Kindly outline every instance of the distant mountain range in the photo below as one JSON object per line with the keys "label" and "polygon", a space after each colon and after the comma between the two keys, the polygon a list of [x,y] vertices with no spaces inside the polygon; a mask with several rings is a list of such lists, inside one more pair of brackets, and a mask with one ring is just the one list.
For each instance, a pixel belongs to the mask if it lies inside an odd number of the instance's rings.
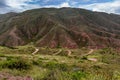
{"label": "distant mountain range", "polygon": [[25,45],[32,42],[37,46],[42,47],[47,46],[53,48],[59,47],[76,48],[86,47],[93,48],[99,48],[110,47],[119,48],[120,46],[120,15],[103,13],[101,12],[94,12],[87,10],[76,8],[58,8],[60,9],[54,8],[43,8],[39,9],[36,9],[30,10],[20,13],[14,13],[0,14],[0,45],[3,46],[14,46]]}

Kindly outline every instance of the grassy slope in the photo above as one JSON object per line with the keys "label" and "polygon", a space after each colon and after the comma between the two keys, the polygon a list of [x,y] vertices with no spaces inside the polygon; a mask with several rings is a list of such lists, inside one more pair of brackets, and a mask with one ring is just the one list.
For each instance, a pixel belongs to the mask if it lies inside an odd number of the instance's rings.
{"label": "grassy slope", "polygon": [[[11,49],[4,47],[0,47],[0,75],[3,73],[8,74],[11,76],[22,76],[20,77],[30,76],[36,80],[120,80],[120,62],[119,64],[120,59],[120,55],[115,52],[115,51],[110,49],[94,50],[95,51],[91,54],[86,56],[83,55],[86,54],[91,50],[86,49],[82,49],[70,50],[72,52],[71,56],[69,56],[67,55],[68,51],[67,49],[60,49],[62,50],[59,55],[54,55],[55,53],[59,51],[59,49],[40,48],[39,52],[37,54],[33,55],[30,53],[34,52],[34,46],[26,45],[28,46],[20,46],[16,48],[18,49]],[[87,60],[91,58],[94,59],[98,60],[96,61]],[[4,80],[5,79],[6,76],[4,76],[4,79],[2,78],[0,78],[0,80]]]}

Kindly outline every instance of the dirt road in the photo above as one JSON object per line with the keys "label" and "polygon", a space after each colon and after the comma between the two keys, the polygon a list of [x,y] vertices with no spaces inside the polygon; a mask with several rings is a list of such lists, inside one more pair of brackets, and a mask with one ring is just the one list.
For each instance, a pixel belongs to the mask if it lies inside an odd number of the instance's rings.
{"label": "dirt road", "polygon": [[35,51],[31,54],[34,55],[40,50],[37,48],[35,48]]}
{"label": "dirt road", "polygon": [[[95,58],[88,58],[89,61],[95,61],[93,62],[99,61]],[[92,48],[85,56],[92,54],[94,51]]]}
{"label": "dirt road", "polygon": [[66,55],[71,56],[71,53],[73,53],[69,50],[67,50],[68,54]]}
{"label": "dirt road", "polygon": [[92,54],[94,51],[92,48],[88,53],[83,56],[86,56]]}
{"label": "dirt road", "polygon": [[61,53],[62,51],[62,49],[59,50],[59,51],[54,54],[55,55],[57,55]]}

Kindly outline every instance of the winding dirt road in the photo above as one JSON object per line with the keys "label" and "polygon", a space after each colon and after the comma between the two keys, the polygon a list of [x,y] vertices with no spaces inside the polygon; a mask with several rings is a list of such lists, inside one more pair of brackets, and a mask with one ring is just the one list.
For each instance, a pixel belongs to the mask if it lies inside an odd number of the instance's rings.
{"label": "winding dirt road", "polygon": [[35,48],[35,51],[31,54],[34,55],[40,50],[37,48]]}
{"label": "winding dirt road", "polygon": [[94,51],[92,48],[88,53],[83,56],[86,56],[92,54]]}
{"label": "winding dirt road", "polygon": [[[93,53],[95,51],[92,49],[84,56],[87,56]],[[95,61],[93,62],[99,61],[95,58],[88,58],[89,61]]]}
{"label": "winding dirt road", "polygon": [[57,55],[61,53],[62,51],[62,49],[59,50],[59,51],[54,54],[55,55]]}
{"label": "winding dirt road", "polygon": [[93,53],[95,51],[92,49],[86,54],[88,55]]}
{"label": "winding dirt road", "polygon": [[99,61],[95,58],[88,58],[89,61],[93,61],[96,62]]}
{"label": "winding dirt road", "polygon": [[67,56],[68,54],[68,56],[72,56],[71,53],[73,53],[69,50],[67,50],[68,52]]}

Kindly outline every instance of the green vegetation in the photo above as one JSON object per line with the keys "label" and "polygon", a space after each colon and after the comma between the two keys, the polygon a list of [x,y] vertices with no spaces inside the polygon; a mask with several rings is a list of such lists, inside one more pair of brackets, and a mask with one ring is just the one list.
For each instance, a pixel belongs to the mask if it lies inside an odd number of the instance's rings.
{"label": "green vegetation", "polygon": [[6,68],[20,70],[27,70],[31,68],[30,62],[29,64],[27,61],[26,61],[22,59],[17,58],[15,59],[11,59],[8,57],[6,61],[2,61],[0,64],[1,68]]}
{"label": "green vegetation", "polygon": [[[36,47],[28,45],[26,46],[21,46],[16,48],[18,49],[12,49],[4,47],[0,47],[0,76],[2,73],[9,74],[10,74],[14,76],[20,76],[24,77],[26,76],[30,76],[36,80],[120,80],[120,56],[119,52],[109,48],[97,50],[95,50],[91,53],[93,54],[85,55],[91,50],[85,49],[77,49],[73,50],[71,49],[69,50],[73,53],[71,55],[67,55],[68,53],[68,49],[61,49],[62,51],[61,50],[60,54],[56,54],[59,50],[59,49],[41,48],[39,50],[36,55],[29,54],[33,52],[34,52],[35,48]],[[0,80],[5,79],[1,77]],[[25,53],[26,50],[26,55]],[[52,55],[55,54],[57,55]],[[96,61],[93,60],[95,59]],[[45,52],[46,50],[46,54]],[[48,53],[49,52],[51,53]]]}

